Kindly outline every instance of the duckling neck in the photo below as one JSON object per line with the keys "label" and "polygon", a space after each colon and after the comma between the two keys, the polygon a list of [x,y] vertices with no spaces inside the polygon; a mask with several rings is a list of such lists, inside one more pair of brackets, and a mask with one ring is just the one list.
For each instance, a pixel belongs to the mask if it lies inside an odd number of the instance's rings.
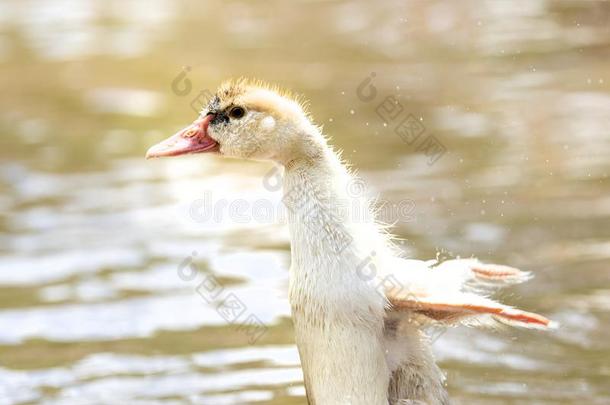
{"label": "duckling neck", "polygon": [[[293,263],[301,267],[313,258],[321,260],[327,255],[327,260],[334,263],[347,260],[351,264],[356,260],[363,260],[370,254],[390,253],[390,243],[375,221],[361,180],[355,178],[343,164],[337,154],[329,147],[323,144],[311,149],[312,153],[285,162],[284,191],[283,201],[288,211],[288,219],[291,237]],[[354,267],[345,262],[343,266],[338,266],[336,270],[355,271]]]}
{"label": "duckling neck", "polygon": [[[289,224],[292,240],[292,250],[297,253],[306,249],[308,253],[314,253],[307,247],[318,249],[319,254],[324,252],[337,254],[349,247],[354,238],[352,222],[356,222],[353,217],[353,212],[359,208],[366,209],[362,204],[358,204],[362,199],[357,196],[350,196],[346,189],[352,178],[337,156],[330,150],[324,150],[319,154],[313,157],[305,157],[289,161],[285,166],[284,189],[284,196],[283,201],[288,211]],[[293,259],[300,261],[301,257],[293,255]]]}
{"label": "duckling neck", "polygon": [[[286,207],[291,240],[292,278],[303,294],[315,294],[318,299],[325,293],[334,300],[333,294],[339,295],[346,301],[341,303],[350,308],[361,304],[365,306],[374,303],[375,307],[383,308],[384,301],[371,285],[374,281],[370,271],[361,272],[363,264],[368,267],[391,254],[391,245],[376,223],[369,209],[369,205],[360,181],[355,179],[332,150],[328,148],[314,158],[309,157],[291,161],[286,165],[283,202]],[[342,309],[326,307],[325,314],[340,313]],[[366,299],[357,295],[367,295]]]}
{"label": "duckling neck", "polygon": [[297,340],[309,402],[318,404],[387,405],[387,390],[389,378],[382,341],[385,300],[368,279],[358,272],[358,268],[376,246],[382,249],[379,234],[371,218],[367,220],[355,212],[358,208],[367,213],[366,199],[349,188],[353,178],[331,149],[325,149],[319,154],[293,160],[287,163],[284,179],[284,202],[287,208],[291,240],[291,263],[289,294]]}

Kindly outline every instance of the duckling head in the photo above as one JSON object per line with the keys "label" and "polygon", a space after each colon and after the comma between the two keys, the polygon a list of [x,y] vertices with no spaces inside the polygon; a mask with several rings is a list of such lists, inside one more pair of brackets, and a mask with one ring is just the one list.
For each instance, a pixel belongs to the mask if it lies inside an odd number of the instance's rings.
{"label": "duckling head", "polygon": [[302,156],[310,157],[320,153],[320,144],[325,142],[319,130],[311,122],[301,101],[290,94],[261,83],[241,79],[222,84],[196,121],[169,138],[150,148],[147,153],[146,158],[177,156],[198,153],[213,153],[228,157],[261,160],[271,160],[284,164]]}

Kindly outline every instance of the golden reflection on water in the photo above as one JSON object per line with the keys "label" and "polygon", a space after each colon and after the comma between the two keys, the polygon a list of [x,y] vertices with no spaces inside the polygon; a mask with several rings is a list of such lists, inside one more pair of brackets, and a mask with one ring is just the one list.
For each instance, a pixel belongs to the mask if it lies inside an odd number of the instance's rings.
{"label": "golden reflection on water", "polygon": [[[610,5],[602,2],[536,1],[401,2],[301,2],[41,1],[8,0],[0,4],[0,279],[0,403],[72,403],[78,396],[83,402],[210,403],[304,404],[300,371],[294,347],[285,292],[289,244],[277,188],[267,183],[271,165],[196,157],[148,163],[142,158],[147,147],[194,119],[203,96],[223,79],[244,75],[264,79],[293,89],[309,98],[312,115],[365,178],[369,191],[390,205],[408,202],[408,211],[387,210],[407,253],[422,258],[437,254],[475,256],[533,270],[537,279],[503,294],[505,300],[549,315],[563,324],[554,334],[452,330],[435,342],[435,350],[449,378],[449,389],[457,403],[608,403],[609,320],[610,134]],[[253,346],[235,326],[229,326],[197,292],[200,280],[212,274],[269,328]],[[395,132],[406,118],[424,140],[433,137],[447,150],[434,164],[410,134]],[[245,221],[230,215],[226,204],[242,198],[250,209]],[[176,271],[187,257],[196,265],[198,278],[185,282]],[[379,107],[388,98],[402,107],[398,118],[388,120]],[[194,204],[207,198],[214,216],[193,215]],[[373,98],[357,91],[364,81]],[[259,215],[263,203],[274,215]]]}

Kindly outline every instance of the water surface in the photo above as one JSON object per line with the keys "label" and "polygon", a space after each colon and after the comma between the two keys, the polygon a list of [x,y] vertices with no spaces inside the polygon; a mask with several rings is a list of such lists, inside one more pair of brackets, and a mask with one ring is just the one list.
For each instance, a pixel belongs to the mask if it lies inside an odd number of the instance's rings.
{"label": "water surface", "polygon": [[[0,404],[247,404],[305,404],[304,391],[286,295],[289,241],[274,169],[270,164],[200,157],[145,162],[145,149],[195,118],[199,93],[217,86],[222,79],[243,75],[265,79],[290,88],[309,97],[312,115],[367,183],[367,192],[385,202],[384,220],[393,224],[406,254],[417,258],[473,256],[530,270],[537,278],[499,294],[504,301],[546,314],[562,324],[557,332],[450,330],[435,341],[434,350],[448,377],[448,389],[457,404],[610,404],[610,237],[610,6],[602,2],[429,2],[267,2],[79,1],[5,0],[0,9]],[[436,162],[395,131],[409,116],[421,130],[421,140],[433,136],[446,151]],[[232,326],[214,307],[229,296],[237,297],[246,310]],[[403,109],[395,119],[380,116],[379,106],[389,97]],[[265,326],[261,337],[238,325],[251,316]],[[369,100],[357,91],[367,77],[377,93]],[[242,215],[232,215],[228,206],[241,199],[247,208]],[[213,282],[218,295],[212,300],[204,282]]]}

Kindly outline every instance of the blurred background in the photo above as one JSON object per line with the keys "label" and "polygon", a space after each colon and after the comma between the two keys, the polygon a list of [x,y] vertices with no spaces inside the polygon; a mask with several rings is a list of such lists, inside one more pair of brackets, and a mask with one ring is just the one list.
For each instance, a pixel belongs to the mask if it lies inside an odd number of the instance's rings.
{"label": "blurred background", "polygon": [[[409,209],[387,213],[407,255],[420,258],[472,256],[533,271],[536,279],[499,295],[506,302],[545,314],[562,324],[557,332],[450,330],[435,341],[434,350],[448,377],[448,389],[458,404],[610,404],[610,19],[610,3],[587,1],[385,1],[301,1],[1,0],[0,17],[0,404],[306,404],[286,295],[289,242],[273,165],[205,157],[144,161],[147,148],[195,119],[199,95],[213,90],[224,79],[243,75],[270,81],[307,96],[313,116],[367,182],[367,191],[391,205],[409,201]],[[413,117],[422,138],[433,136],[445,151],[434,163],[416,143],[409,144],[395,130],[403,117]],[[245,307],[242,318],[225,320],[201,286],[210,279],[223,290],[217,300],[232,294]],[[378,107],[389,97],[401,106],[401,116],[389,122],[380,117]],[[251,315],[264,326],[256,336],[237,325]],[[248,204],[245,214],[235,215],[226,206],[240,199]],[[357,92],[363,84],[376,92],[372,101]]]}

